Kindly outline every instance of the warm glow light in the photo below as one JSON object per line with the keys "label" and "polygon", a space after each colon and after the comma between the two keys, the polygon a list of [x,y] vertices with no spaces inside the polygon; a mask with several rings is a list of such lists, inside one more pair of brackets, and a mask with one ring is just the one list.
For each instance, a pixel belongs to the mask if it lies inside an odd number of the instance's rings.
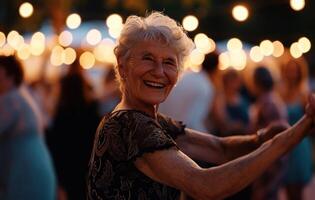
{"label": "warm glow light", "polygon": [[210,40],[204,33],[201,33],[197,34],[194,38],[194,42],[196,46],[196,47],[201,53],[205,54],[209,53],[214,50],[213,43],[212,44]]}
{"label": "warm glow light", "polygon": [[183,26],[183,28],[188,31],[193,31],[197,28],[199,23],[198,19],[194,16],[193,15],[189,15],[185,17],[184,18],[182,22]]}
{"label": "warm glow light", "polygon": [[231,38],[227,43],[227,49],[230,51],[237,51],[241,50],[243,46],[241,41],[237,38]]}
{"label": "warm glow light", "polygon": [[283,44],[279,41],[274,41],[273,44],[273,51],[272,55],[275,57],[279,57],[283,55],[284,52],[284,48]]}
{"label": "warm glow light", "polygon": [[34,8],[33,8],[32,4],[31,4],[27,2],[26,2],[22,4],[21,5],[19,8],[19,13],[21,17],[26,18],[30,17],[33,13]]}
{"label": "warm glow light", "polygon": [[123,21],[122,17],[118,14],[111,14],[111,15],[107,17],[106,22],[107,27],[110,29],[116,29],[117,27],[121,27],[123,23]]}
{"label": "warm glow light", "polygon": [[22,59],[20,60],[25,60],[29,58],[31,54],[30,47],[29,45],[25,44],[17,51],[17,54],[18,58]]}
{"label": "warm glow light", "polygon": [[50,58],[51,64],[55,66],[59,66],[62,65],[63,61],[63,55],[62,57],[64,49],[60,46],[55,46],[52,50],[51,56]]}
{"label": "warm glow light", "polygon": [[259,46],[263,55],[265,56],[269,56],[272,55],[274,48],[273,43],[269,40],[263,40],[260,44]]}
{"label": "warm glow light", "polygon": [[45,36],[44,34],[40,32],[35,32],[37,33],[34,33],[31,39],[30,46],[30,50],[32,55],[37,56],[41,55],[44,52],[45,48]]}
{"label": "warm glow light", "polygon": [[205,58],[204,54],[200,52],[196,49],[194,49],[191,53],[189,57],[190,57],[190,63],[195,66],[201,65],[203,62]]}
{"label": "warm glow light", "polygon": [[241,5],[236,5],[238,6],[234,6],[232,10],[232,16],[233,16],[235,20],[240,21],[244,21],[248,18],[249,14],[249,12],[247,8],[245,6]]}
{"label": "warm glow light", "polygon": [[299,44],[297,42],[293,42],[295,43],[291,44],[290,49],[290,54],[293,56],[291,57],[298,58],[302,56],[302,52],[299,47]]}
{"label": "warm glow light", "polygon": [[67,27],[71,29],[75,29],[79,27],[81,23],[81,19],[80,15],[76,14],[78,13],[74,13],[72,14],[71,14],[67,17],[66,22]]}
{"label": "warm glow light", "polygon": [[114,54],[114,47],[115,45],[113,41],[109,39],[104,39],[101,44],[98,45],[93,51],[94,54],[96,59],[101,62],[106,62],[114,64],[116,63],[116,58]]}
{"label": "warm glow light", "polygon": [[114,27],[116,28],[109,28],[108,33],[109,31],[109,34],[111,37],[116,39],[117,38],[120,36],[122,28],[123,28],[123,25],[119,26]]}
{"label": "warm glow light", "polygon": [[8,44],[16,50],[19,50],[24,44],[24,38],[16,31],[12,31],[8,33],[7,40]]}
{"label": "warm glow light", "polygon": [[302,52],[303,53],[304,53],[308,52],[311,48],[311,43],[309,39],[305,37],[303,37],[298,40],[298,45],[300,49]]}
{"label": "warm glow light", "polygon": [[86,38],[87,42],[91,45],[95,45],[99,43],[102,40],[102,36],[100,31],[96,29],[91,29],[87,34]]}
{"label": "warm glow light", "polygon": [[259,62],[263,60],[264,56],[261,51],[261,49],[257,46],[253,46],[255,47],[251,48],[249,56],[250,56],[251,60],[253,60],[255,62]]}
{"label": "warm glow light", "polygon": [[75,61],[76,57],[76,53],[74,49],[69,47],[65,49],[62,53],[62,60],[64,64],[69,65],[73,63]]}
{"label": "warm glow light", "polygon": [[9,56],[14,54],[14,50],[9,44],[5,44],[2,48],[2,54],[5,56]]}
{"label": "warm glow light", "polygon": [[80,57],[79,59],[80,65],[83,67],[81,68],[88,69],[92,68],[95,63],[95,59],[94,55],[90,52],[86,52],[88,51],[84,52]]}
{"label": "warm glow light", "polygon": [[228,68],[229,66],[230,68],[230,57],[228,53],[229,52],[224,52],[220,54],[219,57],[219,68],[220,70],[224,70]]}
{"label": "warm glow light", "polygon": [[2,47],[6,42],[6,37],[4,33],[2,32],[0,32],[0,47]]}
{"label": "warm glow light", "polygon": [[290,0],[290,5],[293,10],[298,11],[302,10],[305,6],[305,0]]}
{"label": "warm glow light", "polygon": [[239,70],[243,70],[245,68],[247,61],[247,59],[246,54],[244,50],[240,50],[238,51],[231,51],[229,52],[230,58],[230,65],[235,68],[233,69]]}
{"label": "warm glow light", "polygon": [[73,37],[71,32],[67,31],[62,31],[64,32],[61,32],[58,38],[59,44],[65,47],[71,45],[72,41],[73,41]]}

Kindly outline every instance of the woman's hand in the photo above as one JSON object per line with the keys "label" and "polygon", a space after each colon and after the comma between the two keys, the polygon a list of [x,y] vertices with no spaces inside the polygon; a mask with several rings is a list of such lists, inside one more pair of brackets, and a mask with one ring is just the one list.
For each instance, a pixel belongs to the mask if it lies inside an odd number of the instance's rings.
{"label": "woman's hand", "polygon": [[265,128],[258,130],[257,133],[258,139],[260,144],[261,144],[273,138],[274,136],[290,127],[290,126],[286,121],[281,120],[273,122],[270,124]]}

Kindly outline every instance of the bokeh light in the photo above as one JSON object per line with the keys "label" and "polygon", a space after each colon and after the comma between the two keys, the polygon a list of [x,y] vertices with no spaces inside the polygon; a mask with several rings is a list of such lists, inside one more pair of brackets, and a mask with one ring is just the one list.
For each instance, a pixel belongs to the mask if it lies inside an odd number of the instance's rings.
{"label": "bokeh light", "polygon": [[17,50],[21,49],[24,44],[24,40],[23,36],[21,36],[18,32],[13,30],[14,31],[10,31],[7,36],[7,41],[10,46],[14,49]]}
{"label": "bokeh light", "polygon": [[183,28],[187,31],[193,31],[198,27],[199,23],[198,19],[196,19],[198,18],[192,15],[189,15],[185,17],[184,18],[182,22]]}
{"label": "bokeh light", "polygon": [[311,44],[310,40],[306,37],[301,37],[298,41],[298,45],[300,49],[302,52],[303,53],[304,53],[308,52],[311,48]]}
{"label": "bokeh light", "polygon": [[219,68],[220,70],[224,70],[230,67],[231,66],[230,62],[230,58],[228,52],[224,52],[220,54],[219,57]]}
{"label": "bokeh light", "polygon": [[4,46],[4,45],[6,42],[6,37],[4,33],[2,32],[0,32],[0,47]]}
{"label": "bokeh light", "polygon": [[196,49],[194,49],[191,53],[189,57],[190,58],[190,62],[193,66],[197,66],[202,64],[205,58],[204,54],[199,51]]}
{"label": "bokeh light", "polygon": [[96,29],[92,29],[87,33],[86,37],[86,41],[87,39],[88,44],[93,45],[95,45],[99,43],[102,39],[102,35],[100,31]]}
{"label": "bokeh light", "polygon": [[37,56],[41,55],[45,50],[45,44],[46,38],[44,34],[40,32],[35,32],[37,33],[34,33],[31,39],[30,46],[30,50],[32,55]]}
{"label": "bokeh light", "polygon": [[24,44],[17,52],[18,59],[19,57],[21,60],[25,60],[29,58],[31,54],[30,47],[28,44]]}
{"label": "bokeh light", "polygon": [[269,40],[265,40],[261,41],[261,42],[259,46],[263,55],[265,56],[269,56],[272,55],[274,48],[273,43]]}
{"label": "bokeh light", "polygon": [[227,49],[230,51],[238,51],[242,49],[243,45],[241,41],[242,40],[240,40],[237,38],[231,38],[227,43]]}
{"label": "bokeh light", "polygon": [[52,65],[57,66],[58,66],[62,65],[63,61],[63,51],[64,51],[63,47],[56,45],[58,46],[55,46],[52,50],[52,52],[50,57],[50,61]]}
{"label": "bokeh light", "polygon": [[274,41],[273,44],[273,51],[272,55],[275,57],[279,57],[283,55],[284,53],[284,47],[283,45],[280,41],[276,40],[278,41]]}
{"label": "bokeh light", "polygon": [[81,55],[79,59],[80,65],[83,67],[81,68],[88,69],[89,69],[93,67],[95,63],[95,59],[94,55],[90,52],[87,51],[82,54]]}
{"label": "bokeh light", "polygon": [[71,32],[66,30],[66,31],[61,32],[58,38],[58,40],[59,44],[65,47],[71,45],[71,44],[73,40],[73,36]]}
{"label": "bokeh light", "polygon": [[123,23],[123,21],[122,17],[118,14],[114,13],[116,14],[112,14],[108,16],[106,20],[106,24],[109,29],[114,29],[118,27],[121,27]]}
{"label": "bokeh light", "polygon": [[249,11],[248,11],[247,7],[246,7],[243,5],[237,5],[233,7],[232,11],[232,15],[235,20],[240,21],[241,21],[241,22],[246,20],[247,19],[249,15]]}
{"label": "bokeh light", "polygon": [[71,64],[75,61],[76,57],[76,51],[72,48],[69,47],[67,48],[64,50],[63,49],[62,56],[62,60],[64,64],[69,65]]}
{"label": "bokeh light", "polygon": [[114,54],[114,49],[115,45],[113,41],[109,39],[104,39],[93,51],[94,54],[96,59],[101,62],[105,62],[115,64],[116,62],[116,58]]}
{"label": "bokeh light", "polygon": [[263,60],[264,56],[261,51],[260,47],[256,46],[255,46],[251,48],[249,56],[250,56],[251,60],[253,60],[255,62],[259,62]]}
{"label": "bokeh light", "polygon": [[302,10],[305,6],[305,0],[290,0],[290,5],[293,10],[298,11]]}
{"label": "bokeh light", "polygon": [[80,15],[77,14],[77,13],[73,13],[71,14],[67,17],[66,22],[67,27],[71,29],[75,29],[79,27],[81,23],[81,19]]}
{"label": "bokeh light", "polygon": [[290,49],[290,54],[293,56],[291,57],[298,58],[302,56],[302,52],[299,47],[299,44],[296,42],[295,42],[291,44]]}
{"label": "bokeh light", "polygon": [[21,4],[19,8],[19,13],[21,17],[26,18],[30,17],[33,13],[34,9],[32,5],[33,4],[28,3],[30,2],[26,2],[22,4]]}
{"label": "bokeh light", "polygon": [[109,34],[112,38],[117,39],[120,35],[123,27],[122,23],[121,26],[117,26],[113,28],[109,28],[108,33],[109,31]]}
{"label": "bokeh light", "polygon": [[196,46],[197,49],[201,52],[205,54],[207,54],[215,50],[215,44],[213,40],[209,38],[208,37],[208,36],[203,33],[198,33],[194,38],[194,42]]}

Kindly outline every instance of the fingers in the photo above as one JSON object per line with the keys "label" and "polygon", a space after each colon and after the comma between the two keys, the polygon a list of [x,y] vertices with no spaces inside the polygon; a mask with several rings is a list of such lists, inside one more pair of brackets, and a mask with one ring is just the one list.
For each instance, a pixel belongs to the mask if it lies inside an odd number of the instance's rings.
{"label": "fingers", "polygon": [[315,96],[314,94],[310,94],[308,97],[308,104],[306,106],[306,114],[311,117],[315,117]]}

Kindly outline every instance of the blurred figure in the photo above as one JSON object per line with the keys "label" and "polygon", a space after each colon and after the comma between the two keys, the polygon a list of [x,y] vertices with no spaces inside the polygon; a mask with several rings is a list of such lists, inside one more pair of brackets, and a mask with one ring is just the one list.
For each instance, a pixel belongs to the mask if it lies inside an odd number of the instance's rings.
{"label": "blurred figure", "polygon": [[102,91],[103,93],[100,99],[100,115],[102,116],[112,111],[119,102],[121,97],[121,94],[119,89],[119,85],[116,79],[115,74],[114,66],[112,66],[109,70],[108,69],[104,75],[103,86],[104,87]]}
{"label": "blurred figure", "polygon": [[240,90],[242,86],[242,82],[241,78],[239,74],[235,69],[229,69],[224,72],[222,79],[223,81],[224,96],[223,107],[224,112],[226,115],[224,122],[226,122],[224,126],[219,127],[220,129],[221,136],[229,136],[238,134],[243,133],[249,133],[250,128],[249,115],[248,110],[249,112],[249,102],[240,94]]}
{"label": "blurred figure", "polygon": [[[279,89],[281,95],[285,101],[288,114],[288,120],[291,126],[298,121],[300,117],[304,114],[304,108],[306,104],[307,98],[307,94],[309,93],[308,80],[307,64],[304,58],[294,59],[292,58],[287,62],[281,66],[282,83]],[[303,190],[305,186],[309,183],[312,177],[312,150],[311,141],[309,137],[305,137],[289,154],[288,159],[288,168],[287,172],[285,176],[285,184],[288,200],[303,200]]]}
{"label": "blurred figure", "polygon": [[52,126],[47,136],[49,146],[51,150],[57,172],[59,184],[64,190],[69,200],[76,200],[85,199],[86,195],[85,194],[86,187],[85,180],[90,152],[92,148],[94,135],[99,121],[98,106],[93,96],[93,89],[84,76],[83,71],[77,59],[69,68],[68,73],[60,80],[60,93]]}
{"label": "blurred figure", "polygon": [[[242,80],[239,73],[234,69],[228,69],[223,72],[222,77],[223,94],[221,97],[220,105],[222,105],[221,111],[223,116],[224,114],[224,119],[222,119],[222,126],[218,127],[221,137],[230,136],[242,134],[248,134],[250,130],[249,111],[249,102],[240,94],[240,90],[242,86]],[[250,200],[251,196],[251,185],[237,193],[225,199],[226,200]]]}
{"label": "blurred figure", "polygon": [[[251,110],[251,118],[253,126],[256,130],[260,129],[278,121],[287,121],[287,115],[284,103],[279,96],[275,93],[274,88],[274,81],[272,76],[270,72],[266,67],[260,66],[255,69],[254,74],[254,80],[255,94],[257,97],[256,103],[253,106]],[[253,200],[278,200],[278,192],[283,182],[284,173],[286,164],[286,159],[287,158],[283,157],[278,160],[264,172],[262,176],[256,180],[253,184]]]}
{"label": "blurred figure", "polygon": [[211,106],[213,101],[214,90],[212,82],[210,75],[217,67],[218,63],[218,57],[217,53],[210,53],[205,56],[205,60],[202,66],[202,70],[197,73],[189,70],[184,73],[181,78],[171,92],[168,97],[164,102],[160,104],[159,108],[159,112],[167,115],[177,120],[183,121],[187,126],[187,127],[195,129],[199,131],[208,132],[205,123]]}
{"label": "blurred figure", "polygon": [[34,200],[54,200],[56,196],[56,182],[52,162],[43,138],[43,128],[40,121],[39,110],[25,88],[21,86],[23,82],[23,71],[20,63],[12,56],[6,57],[0,55],[0,200],[7,200],[29,199]]}

